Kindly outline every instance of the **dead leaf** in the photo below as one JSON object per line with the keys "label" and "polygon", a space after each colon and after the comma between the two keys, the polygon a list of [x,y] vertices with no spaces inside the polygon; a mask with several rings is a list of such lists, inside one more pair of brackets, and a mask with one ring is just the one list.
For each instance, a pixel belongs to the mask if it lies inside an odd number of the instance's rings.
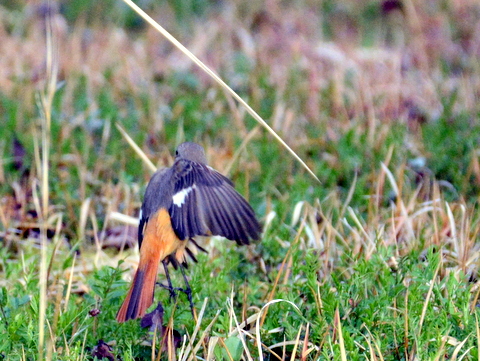
{"label": "dead leaf", "polygon": [[144,315],[141,320],[141,324],[140,324],[142,328],[149,328],[150,333],[151,332],[155,332],[155,329],[159,330],[163,337],[163,318],[164,310],[162,304],[159,302],[156,308],[151,312]]}
{"label": "dead leaf", "polygon": [[97,344],[94,348],[92,352],[92,357],[96,357],[97,359],[101,360],[105,358],[109,360],[110,361],[114,361],[115,359],[114,355],[111,353],[112,349],[109,345],[102,340],[100,339]]}
{"label": "dead leaf", "polygon": [[181,337],[180,333],[176,330],[170,328],[163,325],[163,320],[164,310],[162,304],[159,302],[156,308],[151,312],[145,315],[141,320],[141,327],[145,328],[149,328],[150,334],[155,334],[155,329],[157,329],[156,334],[159,335],[162,340],[162,352],[166,352],[170,349],[172,349],[169,342],[173,342],[173,349],[177,349],[180,345],[181,341]]}

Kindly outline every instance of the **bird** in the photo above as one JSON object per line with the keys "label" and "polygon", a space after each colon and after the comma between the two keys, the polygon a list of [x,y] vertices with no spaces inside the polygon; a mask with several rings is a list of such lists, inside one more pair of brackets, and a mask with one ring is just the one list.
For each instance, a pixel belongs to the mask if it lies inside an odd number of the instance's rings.
{"label": "bird", "polygon": [[[175,268],[180,265],[188,290],[189,286],[183,268],[187,263],[187,255],[195,259],[189,247],[192,244],[203,250],[194,240],[194,236],[221,236],[233,241],[240,245],[247,245],[252,240],[260,240],[261,226],[251,206],[235,189],[232,181],[208,165],[203,147],[197,143],[186,142],[178,145],[174,162],[171,167],[158,170],[152,177],[147,186],[139,215],[138,242],[140,250],[140,260],[128,293],[116,316],[117,322],[122,323],[128,320],[143,317],[153,302],[154,292],[160,261],[164,265],[171,295],[176,296],[169,277],[167,266],[170,262]],[[193,307],[190,290],[188,295],[192,311]]]}

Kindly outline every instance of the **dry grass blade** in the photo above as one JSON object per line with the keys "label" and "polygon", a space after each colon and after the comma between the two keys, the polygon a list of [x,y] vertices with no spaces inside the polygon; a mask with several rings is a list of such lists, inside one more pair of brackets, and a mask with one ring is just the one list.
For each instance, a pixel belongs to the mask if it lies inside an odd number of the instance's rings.
{"label": "dry grass blade", "polygon": [[[258,350],[259,356],[258,354],[258,359],[262,361],[263,361],[262,344],[260,334],[260,317],[258,317],[256,321],[256,338]],[[281,299],[277,299],[270,301],[263,306],[259,312],[259,314],[261,314],[266,311],[271,304],[273,304],[281,302],[285,302],[290,304],[291,305],[300,313],[300,309],[292,302],[287,300]]]}
{"label": "dry grass blade", "polygon": [[374,351],[373,347],[371,343],[370,338],[364,336],[367,342],[370,354],[370,360],[375,361],[377,361],[377,358]]}
{"label": "dry grass blade", "polygon": [[[466,342],[470,336],[469,334],[464,340],[457,345],[452,355],[451,360],[453,361],[457,361],[457,357],[461,349]],[[459,360],[464,359],[462,358],[466,355],[462,355]]]}
{"label": "dry grass blade", "polygon": [[130,0],[122,0],[126,3],[146,21],[164,36],[168,40],[218,83],[232,96],[241,104],[245,107],[251,116],[259,123],[279,142],[289,151],[292,155],[312,176],[316,180],[320,182],[318,178],[312,170],[307,165],[283,140],[248,104],[232,89],[219,77],[184,46],[167,31],[133,2]]}
{"label": "dry grass blade", "polygon": [[70,299],[73,281],[75,266],[75,264],[77,256],[74,254],[72,263],[71,267],[71,271],[68,280],[67,289],[66,291],[64,303],[64,312],[67,312],[69,300]]}
{"label": "dry grass blade", "polygon": [[301,356],[301,361],[306,361],[307,356],[309,352],[308,349],[309,337],[310,323],[307,323],[305,333],[304,339]]}
{"label": "dry grass blade", "polygon": [[365,238],[370,244],[373,247],[375,247],[375,243],[369,235],[360,221],[357,216],[354,210],[350,207],[348,207],[348,212],[350,216]]}
{"label": "dry grass blade", "polygon": [[48,266],[47,271],[47,279],[49,279],[53,265],[53,262],[60,243],[61,242],[60,238],[60,234],[62,226],[63,215],[64,214],[60,213],[55,215],[57,219],[57,221],[55,233],[53,241],[54,241],[54,245]]}
{"label": "dry grass blade", "polygon": [[[363,326],[367,331],[369,335],[369,337],[368,338],[365,334],[364,336],[368,344],[370,352],[371,358],[371,360],[376,360],[379,358],[382,361],[384,361],[380,348],[378,344],[375,340],[369,328],[365,325]],[[376,353],[372,345],[372,341],[375,346]],[[376,351],[378,353],[378,358],[377,356]]]}
{"label": "dry grass blade", "polygon": [[156,327],[155,326],[154,330],[152,342],[151,349],[151,360],[154,361],[155,361],[155,351],[156,347],[157,331],[158,328]]}
{"label": "dry grass blade", "polygon": [[301,332],[303,327],[303,323],[301,326],[300,324],[299,332],[298,330],[297,336],[295,340],[294,347],[291,356],[291,361],[294,361],[296,357],[296,354],[300,340]]}
{"label": "dry grass blade", "polygon": [[110,220],[114,220],[130,225],[134,226],[138,226],[139,222],[139,219],[135,217],[133,217],[117,212],[110,212],[109,214],[109,218]]}
{"label": "dry grass blade", "polygon": [[[193,349],[190,356],[188,360],[192,360],[196,358],[196,355],[203,343],[203,340],[206,338],[210,331],[213,326],[216,322],[220,313],[219,309],[210,323],[205,329],[201,335],[198,342],[197,343]],[[197,324],[200,324],[200,315],[199,318],[199,323]]]}
{"label": "dry grass blade", "polygon": [[208,361],[210,360],[214,360],[214,352],[215,348],[218,343],[220,339],[220,337],[216,336],[212,336],[209,341],[208,343],[208,347],[206,360]]}
{"label": "dry grass blade", "polygon": [[119,123],[115,123],[116,128],[120,131],[122,135],[127,141],[130,145],[145,163],[152,172],[153,174],[157,169],[155,166],[141,149],[128,134]]}
{"label": "dry grass blade", "polygon": [[451,236],[453,240],[455,248],[455,251],[458,252],[458,250],[457,243],[458,245],[457,230],[455,224],[455,220],[450,205],[446,202],[445,204],[446,206],[448,218],[450,226],[450,230],[452,234],[452,236]]}
{"label": "dry grass blade", "polygon": [[178,354],[179,356],[179,358],[180,360],[184,359],[182,357],[185,353],[187,342],[187,335],[184,335],[182,338],[182,346]]}
{"label": "dry grass blade", "polygon": [[228,336],[233,336],[238,334],[239,330],[239,329],[243,329],[247,327],[255,322],[259,316],[259,314],[257,313],[250,316],[245,320],[238,325],[238,328],[234,328],[229,332]]}
{"label": "dry grass blade", "polygon": [[208,299],[209,298],[205,298],[202,307],[198,316],[198,319],[193,333],[188,342],[188,346],[185,348],[185,352],[184,353],[180,353],[179,359],[182,360],[187,360],[187,358],[190,354],[192,352],[193,346],[193,340],[195,340],[196,336],[200,329],[201,323],[206,307]]}
{"label": "dry grass blade", "polygon": [[396,181],[394,176],[386,165],[382,162],[381,161],[381,166],[383,171],[384,171],[388,178],[391,186],[396,197],[397,196],[399,195],[399,189]]}
{"label": "dry grass blade", "polygon": [[346,354],[345,344],[344,342],[341,321],[338,308],[337,308],[335,312],[335,318],[334,316],[335,324],[335,325],[337,332],[339,343],[341,360],[344,361],[348,360],[347,359]]}
{"label": "dry grass blade", "polygon": [[84,240],[85,235],[85,231],[88,218],[88,215],[90,207],[91,199],[87,197],[82,203],[80,211],[78,230],[77,234],[79,238],[79,240]]}
{"label": "dry grass blade", "polygon": [[224,339],[220,339],[220,342],[222,346],[226,352],[227,353],[228,361],[234,361],[233,356],[231,354],[230,350],[229,350],[227,345],[226,344],[223,340]]}
{"label": "dry grass blade", "polygon": [[458,361],[460,361],[464,359],[467,355],[472,348],[473,350],[473,346],[469,347],[459,358]]}
{"label": "dry grass blade", "polygon": [[427,310],[433,290],[437,276],[441,266],[441,263],[439,263],[436,269],[430,285],[429,289],[427,293],[423,307],[422,312],[417,331],[417,335],[420,335]]}
{"label": "dry grass blade", "polygon": [[297,224],[300,219],[301,213],[302,210],[305,204],[305,201],[299,201],[295,206],[293,211],[292,214],[292,218],[290,226],[293,227]]}
{"label": "dry grass blade", "polygon": [[230,312],[231,315],[235,322],[236,329],[238,330],[238,336],[240,339],[244,348],[247,358],[249,361],[253,361],[253,360],[252,356],[251,356],[246,343],[245,338],[240,327],[237,319],[235,314],[234,307],[232,301],[233,297],[228,299],[227,300],[227,304],[229,308]]}
{"label": "dry grass blade", "polygon": [[45,23],[46,49],[46,86],[44,91],[38,99],[41,112],[41,140],[42,144],[41,155],[36,156],[41,159],[41,166],[39,169],[41,173],[41,206],[39,214],[41,222],[41,254],[39,272],[39,306],[38,327],[39,331],[38,336],[38,353],[39,359],[51,359],[50,347],[52,346],[52,342],[47,342],[47,351],[45,356],[45,331],[47,300],[48,297],[47,292],[48,264],[47,255],[47,235],[49,203],[49,169],[50,135],[52,106],[56,88],[58,67],[57,45],[53,33],[52,25],[53,26],[51,14],[47,14]]}

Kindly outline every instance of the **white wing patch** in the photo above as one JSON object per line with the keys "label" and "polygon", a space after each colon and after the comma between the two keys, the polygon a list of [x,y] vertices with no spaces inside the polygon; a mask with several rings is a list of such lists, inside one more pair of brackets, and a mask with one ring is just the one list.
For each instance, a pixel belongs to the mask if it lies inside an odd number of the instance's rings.
{"label": "white wing patch", "polygon": [[185,201],[185,200],[187,196],[192,190],[196,188],[196,187],[195,183],[193,186],[183,189],[175,194],[174,196],[173,194],[173,202],[177,207],[181,207]]}

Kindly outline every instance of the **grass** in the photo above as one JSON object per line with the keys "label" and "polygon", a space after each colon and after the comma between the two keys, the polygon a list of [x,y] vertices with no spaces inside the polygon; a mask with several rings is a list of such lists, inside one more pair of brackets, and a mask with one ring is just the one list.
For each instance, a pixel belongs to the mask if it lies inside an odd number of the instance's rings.
{"label": "grass", "polygon": [[[85,10],[71,5],[55,16],[53,33],[59,43],[59,81],[52,101],[50,130],[38,99],[45,89],[43,28],[42,9],[28,13],[18,4],[5,7],[5,26],[0,36],[10,50],[0,60],[1,69],[0,120],[0,222],[0,358],[11,360],[78,360],[102,355],[127,360],[154,359],[263,360],[441,360],[474,360],[479,358],[478,325],[479,144],[475,23],[475,3],[426,7],[405,2],[401,11],[346,0],[322,3],[321,10],[305,1],[290,9],[286,4],[266,10],[234,2],[220,9],[210,2],[186,2],[197,7],[146,4],[200,59],[204,59],[255,108],[307,163],[321,181],[320,187],[280,145],[256,125],[239,106],[148,28],[132,24],[132,17],[120,4],[111,15],[98,4],[85,20]],[[114,212],[136,217],[151,172],[114,126],[120,124],[157,167],[171,164],[174,147],[185,139],[203,143],[212,167],[229,173],[239,191],[248,198],[265,226],[260,243],[242,249],[222,239],[203,240],[209,254],[201,254],[188,270],[198,318],[192,319],[184,294],[173,305],[164,289],[156,290],[155,301],[164,304],[163,326],[174,331],[175,349],[135,321],[117,325],[115,317],[138,259],[138,250],[123,246],[123,235],[136,232],[115,217]],[[174,285],[183,285],[181,274],[172,271]],[[42,143],[41,129],[48,131],[50,141]],[[48,158],[48,181],[41,177]],[[249,135],[244,151],[234,154]],[[455,21],[469,13],[469,23]]]}

